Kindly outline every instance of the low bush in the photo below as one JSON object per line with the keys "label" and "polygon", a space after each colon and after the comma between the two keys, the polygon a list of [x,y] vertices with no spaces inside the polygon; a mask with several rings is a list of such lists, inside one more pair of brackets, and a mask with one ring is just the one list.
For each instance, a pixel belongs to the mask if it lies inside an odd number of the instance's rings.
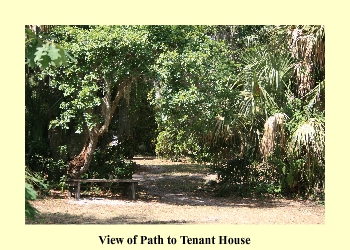
{"label": "low bush", "polygon": [[95,178],[104,178],[108,179],[110,178],[127,179],[131,179],[135,171],[136,163],[130,160],[125,159],[121,150],[119,146],[109,146],[105,149],[98,149],[94,152],[94,156],[91,165],[87,174],[82,177]]}
{"label": "low bush", "polygon": [[218,174],[219,184],[216,192],[218,196],[238,195],[244,197],[254,195],[262,196],[271,195],[278,195],[282,192],[278,177],[278,173],[265,164],[258,164],[246,158],[234,158],[228,161],[227,161],[222,164],[214,165],[210,168]]}

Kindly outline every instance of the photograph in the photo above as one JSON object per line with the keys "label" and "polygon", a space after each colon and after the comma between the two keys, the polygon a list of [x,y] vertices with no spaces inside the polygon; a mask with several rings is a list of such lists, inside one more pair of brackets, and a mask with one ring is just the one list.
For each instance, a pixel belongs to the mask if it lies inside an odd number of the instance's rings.
{"label": "photograph", "polygon": [[[113,225],[325,225],[325,25],[213,25],[28,25],[23,26],[25,34],[25,225],[94,224]],[[229,236],[197,237],[183,235],[176,240],[185,244],[249,244],[250,238]],[[150,244],[162,243],[167,237],[158,235],[151,237],[139,235],[136,240]],[[110,235],[99,235],[102,244],[112,244],[118,239]]]}

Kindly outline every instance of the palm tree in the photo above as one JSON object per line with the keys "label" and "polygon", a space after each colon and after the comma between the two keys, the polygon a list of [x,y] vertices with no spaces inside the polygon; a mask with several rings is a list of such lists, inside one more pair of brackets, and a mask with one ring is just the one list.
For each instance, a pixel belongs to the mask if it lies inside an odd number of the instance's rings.
{"label": "palm tree", "polygon": [[325,29],[324,25],[314,26],[307,25],[305,26],[293,26],[289,27],[288,33],[289,37],[289,44],[293,57],[299,61],[295,65],[296,84],[297,86],[298,96],[300,97],[308,93],[315,85],[320,76],[324,78],[325,64]]}
{"label": "palm tree", "polygon": [[[216,120],[216,137],[220,135],[227,138],[240,135],[240,142],[250,158],[260,160],[256,153],[258,149],[263,161],[271,167],[276,168],[269,159],[278,158],[283,164],[277,168],[281,179],[287,179],[288,187],[293,187],[297,184],[307,193],[317,185],[324,185],[324,144],[325,138],[323,105],[324,91],[324,26],[309,26],[268,27],[262,30],[269,39],[263,43],[257,43],[252,47],[248,47],[240,54],[239,58],[243,66],[237,77],[236,85],[241,86],[241,96],[232,106],[235,114],[229,122],[226,117]],[[249,148],[255,148],[255,154],[248,152]],[[224,121],[230,125],[223,126]],[[231,133],[227,131],[236,131]]]}

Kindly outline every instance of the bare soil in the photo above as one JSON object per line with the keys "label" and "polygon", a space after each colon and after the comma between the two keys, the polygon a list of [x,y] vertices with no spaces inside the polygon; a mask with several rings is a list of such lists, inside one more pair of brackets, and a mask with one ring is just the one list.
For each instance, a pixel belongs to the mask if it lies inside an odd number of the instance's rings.
{"label": "bare soil", "polygon": [[137,170],[133,177],[140,180],[137,191],[137,200],[133,201],[119,195],[107,192],[95,193],[81,193],[81,199],[77,201],[73,198],[68,198],[66,192],[52,191],[52,195],[32,202],[33,206],[41,212],[34,221],[26,220],[26,224],[325,224],[325,207],[312,201],[266,198],[216,197],[211,184],[216,179],[216,175],[210,173],[209,169],[203,165],[184,163],[178,163],[152,158],[135,157],[134,161],[138,164]]}

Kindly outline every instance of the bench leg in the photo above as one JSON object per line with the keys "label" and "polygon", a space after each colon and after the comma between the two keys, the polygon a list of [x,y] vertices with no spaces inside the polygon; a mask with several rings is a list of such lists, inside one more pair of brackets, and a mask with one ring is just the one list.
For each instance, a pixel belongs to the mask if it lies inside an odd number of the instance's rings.
{"label": "bench leg", "polygon": [[136,199],[135,194],[135,184],[136,183],[132,182],[130,184],[130,191],[129,198],[133,200],[135,200]]}
{"label": "bench leg", "polygon": [[68,197],[70,198],[72,195],[73,190],[74,190],[73,186],[69,186],[68,189]]}
{"label": "bench leg", "polygon": [[76,187],[75,192],[75,199],[78,200],[80,199],[80,182],[79,182]]}

